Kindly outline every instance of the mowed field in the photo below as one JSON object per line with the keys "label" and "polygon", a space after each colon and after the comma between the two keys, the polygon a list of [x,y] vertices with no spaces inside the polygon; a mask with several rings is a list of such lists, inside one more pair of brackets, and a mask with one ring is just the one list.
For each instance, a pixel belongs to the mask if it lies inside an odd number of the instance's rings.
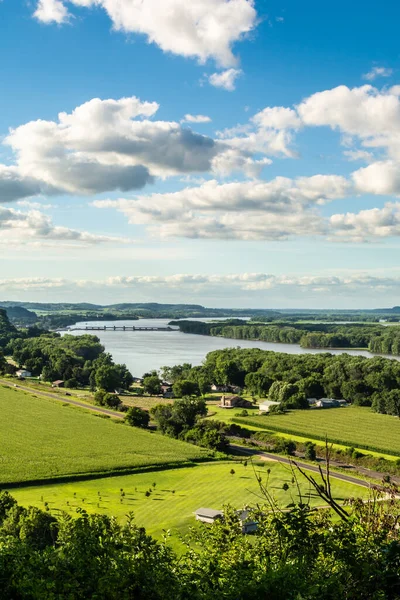
{"label": "mowed field", "polygon": [[234,417],[234,422],[274,431],[307,437],[309,439],[324,439],[326,435],[329,441],[349,446],[400,456],[400,419],[392,416],[373,413],[369,407],[352,407],[329,409],[315,409],[291,411],[283,415],[275,415],[247,417]]}
{"label": "mowed field", "polygon": [[[268,489],[282,507],[298,499],[296,486],[292,482],[292,472],[288,466],[275,462],[268,461],[253,468],[251,464],[234,463],[230,462],[197,464],[193,466],[154,472],[146,472],[123,476],[116,476],[86,481],[15,489],[11,490],[12,495],[23,505],[34,505],[43,509],[46,502],[50,511],[55,512],[61,509],[71,515],[76,514],[76,508],[81,507],[89,512],[106,513],[124,520],[129,512],[133,511],[136,523],[145,527],[148,533],[160,538],[163,531],[170,529],[174,532],[185,533],[194,522],[193,511],[202,507],[221,509],[228,504],[238,509],[248,505],[263,504],[256,479],[256,475],[262,478],[263,483],[268,482]],[[340,501],[354,496],[366,498],[369,494],[368,489],[338,480],[332,479],[332,487],[335,497]],[[299,476],[301,491],[307,496],[309,492],[309,484]],[[319,498],[311,498],[311,504],[321,506],[322,502]],[[285,482],[290,486],[286,492],[281,488]],[[146,497],[145,492],[152,489],[150,496]],[[232,467],[236,473],[231,474]]]}
{"label": "mowed field", "polygon": [[176,463],[205,458],[209,455],[208,451],[192,445],[106,419],[77,408],[0,385],[0,409],[1,419],[0,442],[0,485],[11,483],[41,480],[83,474],[105,473],[132,468],[139,468]]}

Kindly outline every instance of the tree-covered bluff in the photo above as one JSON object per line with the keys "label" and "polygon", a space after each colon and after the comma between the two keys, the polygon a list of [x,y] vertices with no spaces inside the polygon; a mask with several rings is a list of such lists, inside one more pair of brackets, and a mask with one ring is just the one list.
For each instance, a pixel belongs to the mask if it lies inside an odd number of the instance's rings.
{"label": "tree-covered bluff", "polygon": [[298,344],[304,348],[335,348],[366,349],[373,353],[400,355],[400,328],[396,326],[385,326],[378,324],[356,324],[306,323],[296,323],[284,321],[274,321],[269,324],[236,320],[209,323],[194,321],[172,321],[171,324],[179,326],[180,330],[185,333],[189,333],[224,337],[233,339],[262,341],[275,343]]}

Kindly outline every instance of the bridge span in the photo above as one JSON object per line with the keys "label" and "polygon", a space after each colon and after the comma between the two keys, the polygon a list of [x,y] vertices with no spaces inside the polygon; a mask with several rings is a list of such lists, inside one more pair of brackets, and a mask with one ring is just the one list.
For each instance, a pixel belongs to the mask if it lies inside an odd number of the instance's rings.
{"label": "bridge span", "polygon": [[74,327],[68,328],[68,331],[134,331],[132,332],[139,331],[178,331],[170,327],[147,327],[125,326],[105,326],[84,326]]}

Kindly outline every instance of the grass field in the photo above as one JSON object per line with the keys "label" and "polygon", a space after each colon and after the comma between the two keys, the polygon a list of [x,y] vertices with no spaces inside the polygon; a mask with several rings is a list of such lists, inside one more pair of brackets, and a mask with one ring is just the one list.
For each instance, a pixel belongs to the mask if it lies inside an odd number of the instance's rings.
{"label": "grass field", "polygon": [[[163,529],[170,529],[176,532],[184,533],[194,522],[193,512],[200,507],[220,509],[228,503],[238,509],[246,505],[264,504],[257,495],[259,490],[251,464],[246,467],[240,463],[225,462],[221,463],[205,463],[188,468],[173,469],[149,473],[140,473],[118,477],[111,477],[81,482],[33,487],[11,490],[11,492],[22,505],[33,505],[43,508],[46,501],[51,511],[61,509],[73,515],[78,507],[83,507],[89,512],[99,512],[109,514],[124,520],[128,512],[133,511],[138,525],[146,527],[148,532],[160,538]],[[268,476],[266,469],[270,469],[268,488],[282,507],[297,499],[297,491],[292,482],[292,474],[288,466],[275,462],[266,462],[261,466],[255,467],[257,473],[265,483]],[[354,496],[367,497],[368,489],[332,479],[332,489],[337,499],[341,500]],[[305,481],[301,483],[302,492],[308,495],[309,487]],[[156,486],[148,498],[144,493],[151,488],[154,482]],[[312,504],[321,506],[321,499],[311,499]],[[290,489],[286,492],[281,488],[284,482],[288,483]],[[229,472],[233,467],[235,471],[234,476]],[[125,495],[121,497],[121,488]]]}
{"label": "grass field", "polygon": [[400,419],[391,416],[374,413],[368,407],[348,407],[344,408],[319,410],[318,409],[291,411],[283,415],[275,415],[247,417],[232,417],[236,423],[274,431],[306,437],[310,439],[324,439],[326,435],[329,441],[348,446],[353,446],[358,448],[400,456]]}
{"label": "grass field", "polygon": [[204,458],[209,455],[206,450],[153,433],[130,427],[76,408],[14,389],[0,386],[0,407],[1,421],[0,444],[0,484],[39,480],[83,474],[103,473],[132,468],[137,468],[176,463]]}

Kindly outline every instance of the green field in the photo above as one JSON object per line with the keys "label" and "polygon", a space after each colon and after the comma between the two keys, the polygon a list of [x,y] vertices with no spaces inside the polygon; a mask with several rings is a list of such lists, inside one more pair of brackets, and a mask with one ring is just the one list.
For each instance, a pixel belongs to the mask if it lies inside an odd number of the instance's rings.
{"label": "green field", "polygon": [[[46,501],[51,511],[59,509],[75,515],[77,507],[82,507],[91,512],[105,513],[124,519],[129,512],[133,511],[137,524],[146,527],[147,532],[160,538],[163,529],[169,529],[183,533],[194,523],[193,511],[201,507],[220,509],[227,503],[237,508],[264,502],[258,497],[259,490],[251,464],[246,467],[240,463],[224,462],[222,463],[205,463],[191,467],[105,478],[81,482],[73,482],[65,484],[47,485],[11,490],[11,492],[22,505],[34,505],[44,509]],[[268,488],[282,507],[297,499],[297,489],[292,483],[292,474],[288,466],[275,462],[266,462],[261,466],[254,467],[257,473],[265,483],[268,476],[266,469],[270,469]],[[332,489],[337,499],[342,500],[352,496],[367,497],[368,489],[332,479]],[[301,480],[301,489],[307,496],[309,489],[307,482]],[[153,483],[157,484],[149,498],[144,493],[151,488]],[[313,498],[311,502],[315,505],[321,505],[321,500]],[[284,482],[288,482],[289,490],[285,491],[281,488]],[[121,488],[126,496],[121,497]],[[230,473],[233,466],[235,474]]]}
{"label": "green field", "polygon": [[204,458],[210,455],[207,451],[198,447],[166,437],[128,426],[61,403],[0,385],[1,432],[0,437],[0,484],[43,480],[80,474],[106,473],[126,469],[140,468],[182,462]]}
{"label": "green field", "polygon": [[239,424],[305,437],[309,439],[317,439],[324,440],[326,435],[329,441],[348,446],[400,456],[400,419],[392,416],[374,413],[367,407],[353,407],[320,410],[316,409],[291,411],[283,415],[276,415],[245,417],[233,417],[234,422]]}

